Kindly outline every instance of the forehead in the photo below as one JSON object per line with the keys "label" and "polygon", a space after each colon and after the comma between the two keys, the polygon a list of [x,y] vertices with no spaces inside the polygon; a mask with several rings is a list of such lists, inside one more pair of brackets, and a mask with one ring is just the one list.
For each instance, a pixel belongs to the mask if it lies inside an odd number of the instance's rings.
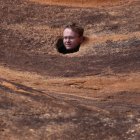
{"label": "forehead", "polygon": [[66,28],[65,30],[64,28],[63,35],[64,36],[74,36],[79,35],[71,29],[70,28]]}

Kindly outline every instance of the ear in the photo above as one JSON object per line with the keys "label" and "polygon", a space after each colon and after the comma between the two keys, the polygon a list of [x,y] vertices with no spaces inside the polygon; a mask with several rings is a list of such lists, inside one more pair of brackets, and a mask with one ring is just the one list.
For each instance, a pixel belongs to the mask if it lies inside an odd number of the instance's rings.
{"label": "ear", "polygon": [[84,37],[82,35],[80,38],[80,43],[82,43],[84,41]]}

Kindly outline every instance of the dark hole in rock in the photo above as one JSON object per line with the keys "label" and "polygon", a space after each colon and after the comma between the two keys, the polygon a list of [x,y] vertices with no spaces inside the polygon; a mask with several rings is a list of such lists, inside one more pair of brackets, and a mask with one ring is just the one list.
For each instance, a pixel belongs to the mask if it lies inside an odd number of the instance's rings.
{"label": "dark hole in rock", "polygon": [[56,46],[57,51],[60,53],[65,54],[78,52],[80,48],[80,45],[73,49],[67,50],[64,45],[63,42],[63,38],[59,38],[57,41]]}

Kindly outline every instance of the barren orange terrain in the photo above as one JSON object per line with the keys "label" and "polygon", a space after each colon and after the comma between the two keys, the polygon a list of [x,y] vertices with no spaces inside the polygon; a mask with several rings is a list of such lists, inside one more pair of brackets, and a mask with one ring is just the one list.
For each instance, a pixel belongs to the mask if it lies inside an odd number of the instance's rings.
{"label": "barren orange terrain", "polygon": [[[0,90],[0,139],[5,140],[87,140],[140,140],[140,62],[139,64],[140,56],[140,4],[139,0],[117,0],[113,1],[109,0],[79,0],[75,1],[57,0],[1,0],[0,3]],[[79,52],[68,54],[62,54],[57,51],[56,46],[58,39],[62,36],[63,26],[72,20],[84,27],[86,40],[81,46]]]}
{"label": "barren orange terrain", "polygon": [[131,2],[133,0],[123,0],[125,1],[119,0],[31,0],[29,1],[37,2],[42,4],[57,5],[62,5],[60,6],[64,5],[68,6],[81,7],[95,7],[99,6],[97,7],[105,6],[109,6],[116,5],[127,2]]}

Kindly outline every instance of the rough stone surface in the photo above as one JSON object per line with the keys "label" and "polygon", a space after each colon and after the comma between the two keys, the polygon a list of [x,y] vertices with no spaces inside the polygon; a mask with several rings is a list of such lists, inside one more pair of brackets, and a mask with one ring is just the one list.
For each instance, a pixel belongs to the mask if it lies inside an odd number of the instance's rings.
{"label": "rough stone surface", "polygon": [[[140,4],[139,0],[128,0],[113,4],[109,2],[104,5],[105,2],[101,5],[90,7],[86,6],[81,7],[61,5],[53,5],[45,3],[35,2],[23,0],[0,0],[0,139],[5,140],[56,140],[140,140],[140,75],[139,71],[140,67],[140,12]],[[71,54],[61,54],[57,52],[56,47],[57,40],[61,35],[63,26],[70,21],[75,21],[85,28],[86,41],[81,46],[79,52]]]}

